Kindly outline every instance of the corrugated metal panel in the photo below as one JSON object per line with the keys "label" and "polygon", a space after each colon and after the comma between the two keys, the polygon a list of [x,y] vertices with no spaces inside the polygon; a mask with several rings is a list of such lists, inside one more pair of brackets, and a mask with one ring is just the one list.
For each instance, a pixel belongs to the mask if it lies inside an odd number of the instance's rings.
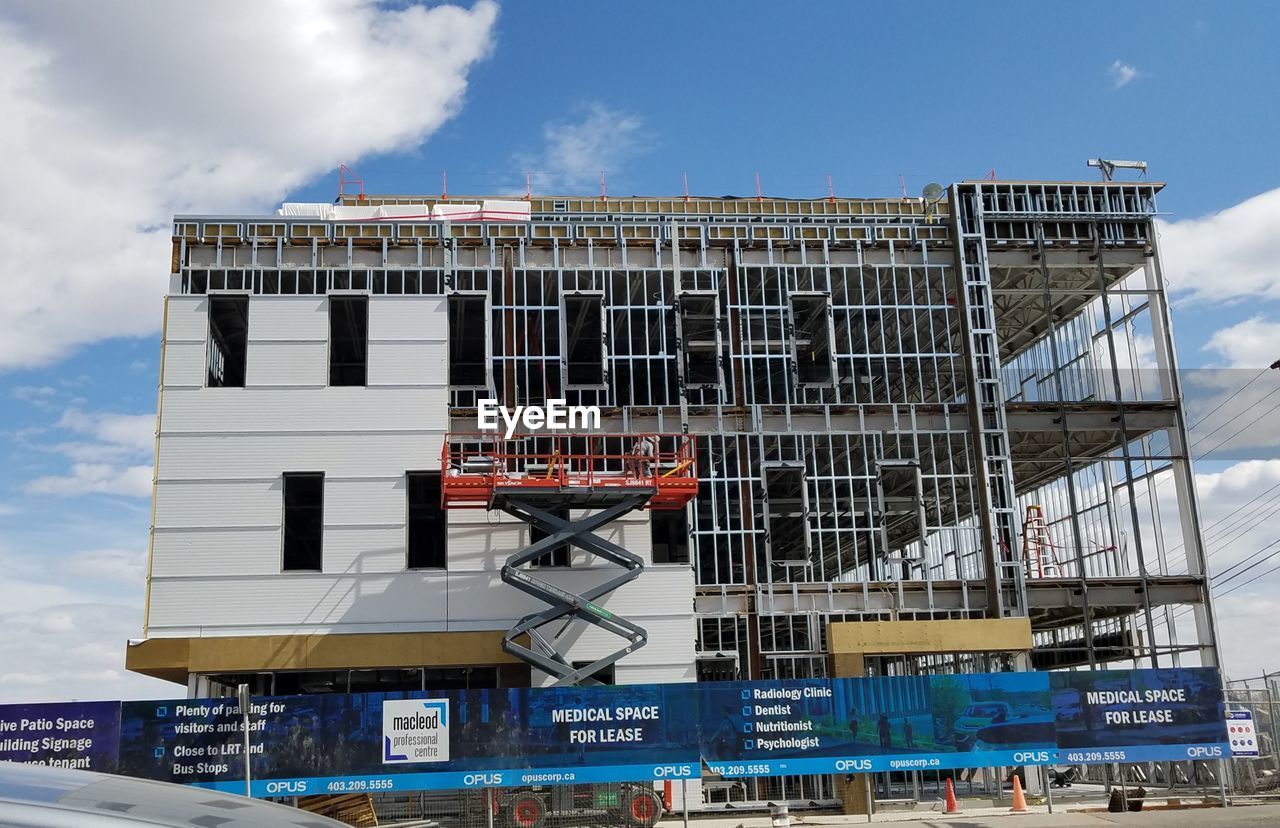
{"label": "corrugated metal panel", "polygon": [[412,297],[374,296],[369,301],[369,340],[435,340],[443,343],[447,338],[447,309],[445,300],[439,297]]}
{"label": "corrugated metal panel", "polygon": [[417,385],[443,387],[446,374],[447,347],[444,343],[426,342],[384,342],[370,341],[368,345],[368,382],[369,386],[384,385]]}
{"label": "corrugated metal panel", "polygon": [[325,386],[328,381],[328,346],[326,341],[306,342],[277,342],[257,340],[250,340],[247,347],[246,366],[246,387],[261,386]]}
{"label": "corrugated metal panel", "polygon": [[287,433],[413,431],[443,431],[447,429],[447,402],[444,388],[385,389],[356,388],[277,389],[245,389],[238,392],[227,389],[212,389],[220,393],[183,389],[177,389],[165,395],[164,432],[283,432]]}
{"label": "corrugated metal panel", "polygon": [[384,479],[326,477],[324,513],[326,526],[342,526],[403,525],[406,517],[406,484],[403,474],[397,477]]}
{"label": "corrugated metal panel", "polygon": [[155,524],[157,528],[242,527],[275,527],[280,525],[282,505],[281,493],[282,481],[278,478],[273,480],[202,483],[159,482],[156,487],[155,506]]}
{"label": "corrugated metal panel", "polygon": [[206,374],[207,343],[202,340],[194,342],[167,342],[165,348],[164,361],[164,381],[166,388],[180,386],[200,388],[204,386]]}
{"label": "corrugated metal panel", "polygon": [[208,335],[208,307],[206,298],[198,296],[171,296],[168,301],[166,336],[167,341],[193,341],[206,342]]}
{"label": "corrugated metal panel", "polygon": [[311,340],[328,341],[328,301],[326,297],[304,296],[254,296],[250,298],[248,315],[249,325],[248,332],[250,340]]}
{"label": "corrugated metal panel", "polygon": [[411,434],[347,433],[333,434],[309,434],[293,432],[281,435],[235,434],[163,434],[161,438],[159,473],[160,479],[226,479],[271,477],[289,470],[315,470],[346,477],[399,475],[408,470],[438,470],[443,432]]}
{"label": "corrugated metal panel", "polygon": [[176,530],[159,528],[155,531],[152,552],[152,573],[154,577],[206,575],[275,575],[280,573],[281,542],[280,529],[268,528],[209,530]]}

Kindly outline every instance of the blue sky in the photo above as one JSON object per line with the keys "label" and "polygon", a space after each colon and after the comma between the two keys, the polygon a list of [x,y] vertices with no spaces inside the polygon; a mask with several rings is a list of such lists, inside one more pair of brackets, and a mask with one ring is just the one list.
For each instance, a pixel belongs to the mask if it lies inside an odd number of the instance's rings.
{"label": "blue sky", "polygon": [[[370,193],[438,193],[446,169],[450,194],[522,193],[527,171],[537,193],[597,194],[603,167],[611,194],[679,194],[685,172],[694,195],[754,195],[757,172],[766,196],[823,197],[830,174],[838,196],[896,196],[901,175],[911,196],[927,182],[977,178],[1095,180],[1088,157],[1143,159],[1160,182],[1179,348],[1184,367],[1228,368],[1246,379],[1280,353],[1280,286],[1273,241],[1280,214],[1280,108],[1277,104],[1280,53],[1273,47],[1280,6],[1268,3],[843,3],[512,2],[451,8],[317,2],[294,7],[237,5],[214,22],[176,4],[141,4],[110,24],[120,37],[99,38],[102,10],[86,0],[58,7],[23,1],[0,13],[0,73],[0,101],[22,126],[0,137],[0,151],[16,163],[8,190],[25,198],[0,208],[0,239],[35,251],[9,274],[20,297],[0,316],[0,558],[16,575],[0,598],[0,620],[28,625],[37,647],[0,632],[0,678],[21,697],[171,693],[174,688],[118,673],[124,637],[138,633],[149,509],[147,476],[167,254],[166,221],[174,211],[271,210],[281,201],[332,201],[340,161],[358,169]],[[1203,469],[1221,515],[1257,486],[1280,482],[1280,460],[1245,461],[1274,455],[1261,441]],[[100,678],[80,685],[57,659],[74,646]],[[1280,607],[1259,588],[1242,624],[1260,624]],[[1280,533],[1273,522],[1241,541],[1240,557]],[[189,34],[180,45],[154,35],[176,25]],[[70,236],[97,253],[68,260]],[[3,664],[22,646],[22,667]]]}

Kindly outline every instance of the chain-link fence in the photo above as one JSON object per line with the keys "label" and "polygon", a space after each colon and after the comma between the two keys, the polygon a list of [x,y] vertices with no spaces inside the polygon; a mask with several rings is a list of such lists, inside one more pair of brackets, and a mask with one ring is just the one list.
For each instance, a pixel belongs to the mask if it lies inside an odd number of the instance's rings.
{"label": "chain-link fence", "polygon": [[1226,693],[1227,712],[1246,712],[1252,715],[1256,746],[1258,756],[1231,759],[1230,781],[1233,796],[1280,798],[1280,719],[1280,674],[1258,678],[1228,682]]}
{"label": "chain-link fence", "polygon": [[[687,794],[689,818],[768,812],[772,805],[785,804],[792,810],[840,812],[842,805],[839,793],[841,777],[812,775],[736,779],[711,777],[687,782],[650,782],[528,786],[462,790],[385,793],[303,798],[299,806],[356,826],[394,826],[410,828],[652,828],[660,821],[680,820]],[[982,767],[934,771],[898,771],[871,774],[865,781],[877,811],[910,809],[944,801],[947,780],[952,779],[957,797],[984,804],[1008,802],[1014,774],[1019,775],[1030,798],[1050,796],[1062,805],[1105,804],[1113,791],[1122,790],[1126,799],[1201,801],[1218,802],[1221,796],[1221,763],[1196,761],[1098,765],[1062,765],[1046,767]],[[1244,777],[1239,759],[1236,763],[1234,796],[1250,795],[1259,790],[1258,775]]]}
{"label": "chain-link fence", "polygon": [[310,811],[358,826],[381,826],[461,828],[569,828],[573,826],[609,826],[613,828],[652,828],[659,820],[683,806],[678,797],[679,783],[674,788],[649,782],[631,783],[609,783],[368,794],[306,798],[298,804]]}

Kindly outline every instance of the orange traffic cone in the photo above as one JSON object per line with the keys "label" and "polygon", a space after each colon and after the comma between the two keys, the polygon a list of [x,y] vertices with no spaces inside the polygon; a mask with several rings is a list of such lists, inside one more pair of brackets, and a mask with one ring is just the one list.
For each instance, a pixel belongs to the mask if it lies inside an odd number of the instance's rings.
{"label": "orange traffic cone", "polygon": [[960,814],[961,812],[958,806],[952,780],[949,776],[946,781],[945,809],[944,814]]}
{"label": "orange traffic cone", "polygon": [[1012,806],[1010,810],[1011,813],[1028,813],[1029,809],[1027,806],[1025,796],[1022,788],[1020,776],[1014,773],[1013,781]]}

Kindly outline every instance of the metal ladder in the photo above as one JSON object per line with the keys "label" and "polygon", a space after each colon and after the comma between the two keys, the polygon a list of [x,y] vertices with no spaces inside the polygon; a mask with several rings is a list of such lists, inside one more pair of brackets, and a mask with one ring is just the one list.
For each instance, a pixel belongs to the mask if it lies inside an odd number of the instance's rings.
{"label": "metal ladder", "polygon": [[[1026,517],[1023,527],[1023,558],[1025,563],[1027,576],[1033,578],[1062,577],[1062,565],[1057,555],[1041,506],[1033,504],[1027,506]],[[1047,573],[1052,570],[1052,577]]]}
{"label": "metal ladder", "polygon": [[[494,507],[544,532],[547,536],[507,558],[501,571],[502,581],[547,604],[550,608],[523,617],[504,636],[502,649],[556,679],[552,686],[566,686],[601,683],[590,677],[648,643],[646,630],[600,606],[596,601],[639,577],[644,568],[643,559],[622,547],[595,534],[596,530],[645,505],[652,496],[652,491],[641,490],[617,495],[614,502],[593,514],[575,521],[562,518],[545,508],[545,502],[513,493],[495,499]],[[623,568],[621,573],[579,594],[562,589],[531,573],[525,566],[566,543]],[[626,643],[622,648],[576,670],[558,650],[555,643],[575,621],[582,621],[625,639]],[[562,619],[564,623],[550,639],[540,629]],[[528,634],[532,647],[526,646],[516,639]],[[566,497],[565,506],[572,506],[572,500]]]}

